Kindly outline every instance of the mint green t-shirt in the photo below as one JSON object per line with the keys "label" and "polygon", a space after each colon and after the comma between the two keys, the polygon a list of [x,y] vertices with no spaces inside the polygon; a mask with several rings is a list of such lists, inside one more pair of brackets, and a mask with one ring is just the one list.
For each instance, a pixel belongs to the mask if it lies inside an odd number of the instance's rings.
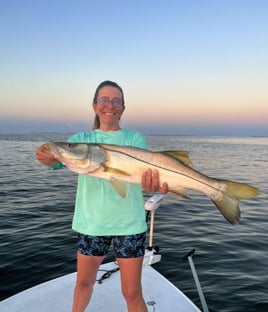
{"label": "mint green t-shirt", "polygon": [[[98,178],[83,174],[78,175],[78,182],[73,222],[72,227],[74,231],[84,234],[97,236],[118,235],[130,235],[144,232],[147,228],[145,217],[144,201],[140,184],[130,184],[127,198],[122,198],[113,188],[108,180]],[[143,135],[137,132],[127,129],[122,130],[107,132],[106,131],[96,130],[89,133],[80,133],[71,137],[68,141],[75,143],[100,143],[122,145],[126,145],[143,148],[147,148],[147,143]]]}

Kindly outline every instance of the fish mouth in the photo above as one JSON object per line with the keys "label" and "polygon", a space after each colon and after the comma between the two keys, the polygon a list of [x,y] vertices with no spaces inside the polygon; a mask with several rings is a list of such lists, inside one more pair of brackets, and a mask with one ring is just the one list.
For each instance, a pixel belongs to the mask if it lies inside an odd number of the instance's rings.
{"label": "fish mouth", "polygon": [[52,151],[53,155],[57,150],[56,144],[53,142],[48,142],[47,144],[50,150],[51,153]]}

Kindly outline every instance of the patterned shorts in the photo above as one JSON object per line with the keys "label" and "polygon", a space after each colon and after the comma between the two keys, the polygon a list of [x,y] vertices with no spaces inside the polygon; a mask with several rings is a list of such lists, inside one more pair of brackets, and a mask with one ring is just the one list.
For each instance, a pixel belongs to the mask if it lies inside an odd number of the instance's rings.
{"label": "patterned shorts", "polygon": [[145,248],[146,232],[138,234],[123,236],[94,236],[86,235],[78,233],[78,252],[84,255],[93,256],[103,256],[107,254],[110,246],[113,245],[114,254],[116,258],[134,258],[144,256]]}

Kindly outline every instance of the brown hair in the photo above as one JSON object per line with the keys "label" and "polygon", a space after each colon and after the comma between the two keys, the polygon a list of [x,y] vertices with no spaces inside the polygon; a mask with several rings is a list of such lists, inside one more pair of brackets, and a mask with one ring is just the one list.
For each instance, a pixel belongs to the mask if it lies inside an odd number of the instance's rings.
{"label": "brown hair", "polygon": [[[115,88],[119,89],[122,95],[122,104],[123,108],[125,107],[124,96],[123,89],[115,82],[108,80],[101,82],[98,86],[95,92],[93,100],[93,104],[96,104],[99,94],[99,90],[104,87],[107,86],[115,87]],[[92,128],[93,130],[101,128],[100,127],[100,120],[98,115],[96,114],[95,116],[94,123]]]}

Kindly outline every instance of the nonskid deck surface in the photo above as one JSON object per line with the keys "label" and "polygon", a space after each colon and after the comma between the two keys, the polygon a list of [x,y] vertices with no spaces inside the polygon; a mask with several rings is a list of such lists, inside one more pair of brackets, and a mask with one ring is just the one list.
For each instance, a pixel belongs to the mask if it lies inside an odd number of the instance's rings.
{"label": "nonskid deck surface", "polygon": [[[72,273],[56,279],[46,282],[24,291],[0,302],[0,312],[67,312],[71,310],[72,298],[76,277],[76,273]],[[172,312],[176,311],[185,312],[201,312],[198,308],[178,289],[152,267],[148,265],[143,267],[142,281],[144,298],[149,312]],[[96,282],[93,295],[90,304],[85,312],[127,312],[126,305],[121,293],[120,272],[116,271],[107,278],[103,279],[101,283]],[[97,279],[100,279],[106,272],[117,268],[116,263],[110,262],[105,264],[101,265]]]}

